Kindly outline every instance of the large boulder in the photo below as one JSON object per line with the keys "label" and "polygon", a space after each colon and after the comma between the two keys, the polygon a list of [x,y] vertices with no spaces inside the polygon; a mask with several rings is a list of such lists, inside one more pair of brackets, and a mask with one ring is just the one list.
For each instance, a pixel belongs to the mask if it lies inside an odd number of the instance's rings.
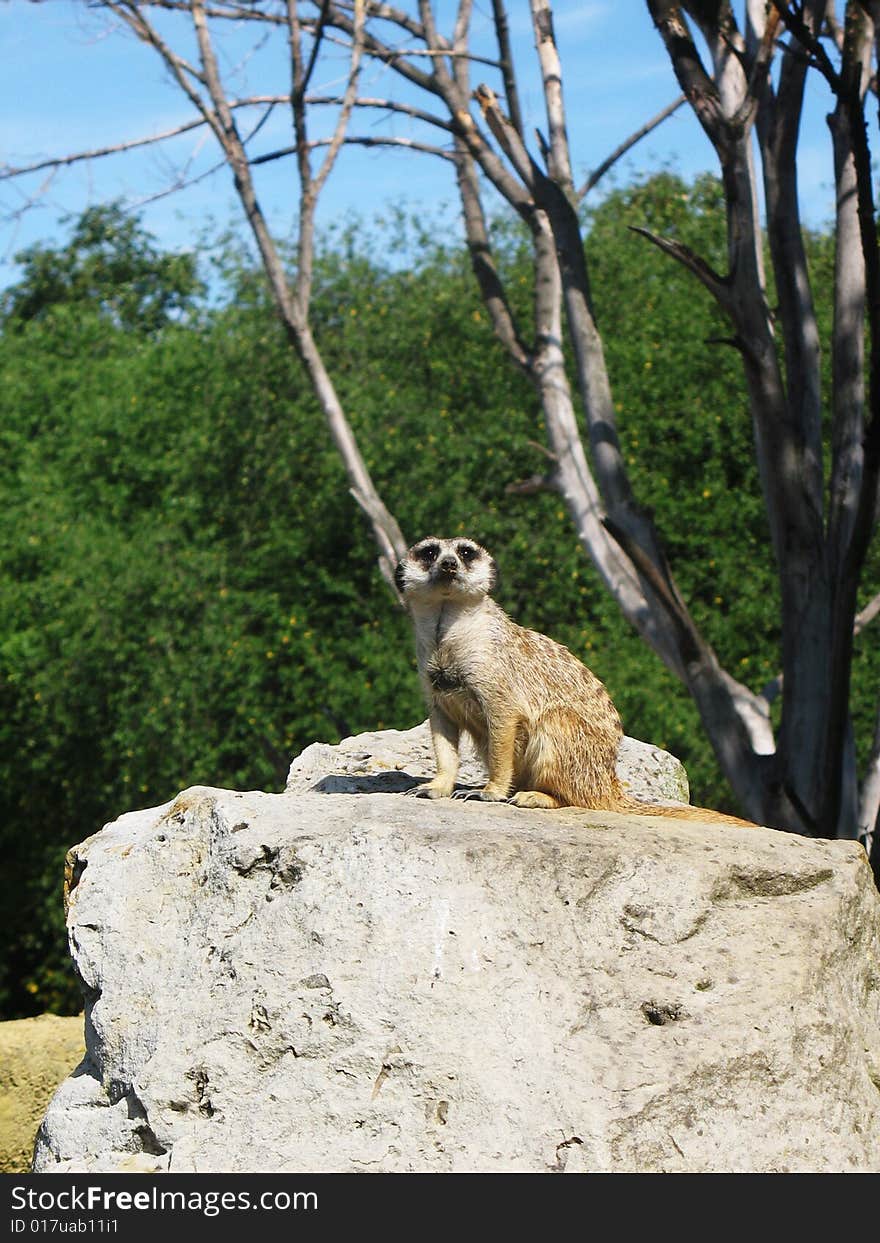
{"label": "large boulder", "polygon": [[[87,1058],[55,1095],[37,1139],[37,1171],[880,1171],[880,902],[860,845],[811,840],[763,829],[610,813],[524,811],[508,805],[416,800],[397,792],[327,793],[346,764],[336,753],[281,795],[193,788],[163,807],[125,815],[70,852],[68,922],[71,950],[87,996]],[[431,771],[373,764],[361,738],[360,781],[408,780]]]}

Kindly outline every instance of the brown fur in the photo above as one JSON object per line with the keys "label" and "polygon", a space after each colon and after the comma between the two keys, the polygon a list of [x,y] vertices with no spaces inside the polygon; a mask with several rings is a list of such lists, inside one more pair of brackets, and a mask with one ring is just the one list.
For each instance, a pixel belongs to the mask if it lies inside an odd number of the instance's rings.
{"label": "brown fur", "polygon": [[496,565],[485,549],[469,539],[446,540],[430,537],[413,546],[397,568],[397,580],[415,624],[419,671],[429,706],[432,735],[438,766],[437,776],[412,793],[433,798],[452,796],[458,769],[460,732],[470,733],[490,775],[484,789],[457,795],[550,809],[566,806],[742,824],[750,823],[709,809],[641,803],[624,793],[614,768],[623,727],[606,687],[568,649],[544,635],[515,624],[489,596],[497,577]]}

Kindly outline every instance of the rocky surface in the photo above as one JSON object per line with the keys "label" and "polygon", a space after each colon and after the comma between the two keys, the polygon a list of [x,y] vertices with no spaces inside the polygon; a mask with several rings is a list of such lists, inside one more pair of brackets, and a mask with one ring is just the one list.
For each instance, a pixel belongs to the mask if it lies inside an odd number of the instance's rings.
{"label": "rocky surface", "polygon": [[[35,1169],[51,1171],[880,1171],[880,904],[862,849],[853,842],[814,842],[767,830],[667,819],[412,799],[395,793],[303,792],[303,787],[363,765],[355,780],[399,779],[404,769],[383,766],[400,739],[381,734],[372,751],[361,740],[312,768],[307,750],[285,795],[192,788],[162,808],[127,814],[70,852],[68,935],[87,996],[87,1060],[56,1094],[38,1138]],[[406,762],[411,779],[431,771]]]}
{"label": "rocky surface", "polygon": [[0,1023],[0,1173],[20,1173],[30,1170],[36,1131],[55,1090],[81,1060],[84,1053],[83,1016],[70,1017],[45,1014],[37,1017]]}

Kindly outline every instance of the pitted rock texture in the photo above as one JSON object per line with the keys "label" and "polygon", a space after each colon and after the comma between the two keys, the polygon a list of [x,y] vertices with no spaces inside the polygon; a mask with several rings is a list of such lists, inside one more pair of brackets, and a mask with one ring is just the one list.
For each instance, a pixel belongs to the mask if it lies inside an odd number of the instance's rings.
{"label": "pitted rock texture", "polygon": [[[436,770],[428,723],[403,731],[392,729],[357,735],[343,740],[338,744],[315,743],[306,748],[291,764],[286,789],[290,794],[311,790],[324,793],[401,793],[429,778]],[[617,771],[624,788],[631,796],[647,802],[670,803],[687,803],[689,799],[687,774],[681,762],[664,749],[624,736],[618,750]],[[487,771],[464,736],[459,786],[485,785]]]}
{"label": "pitted rock texture", "polygon": [[880,903],[862,850],[856,843],[810,841],[773,831],[606,813],[524,811],[507,805],[423,801],[392,794],[244,793],[195,787],[164,807],[125,815],[70,852],[68,926],[72,952],[87,993],[87,1059],[56,1093],[37,1138],[37,1171],[880,1171]]}

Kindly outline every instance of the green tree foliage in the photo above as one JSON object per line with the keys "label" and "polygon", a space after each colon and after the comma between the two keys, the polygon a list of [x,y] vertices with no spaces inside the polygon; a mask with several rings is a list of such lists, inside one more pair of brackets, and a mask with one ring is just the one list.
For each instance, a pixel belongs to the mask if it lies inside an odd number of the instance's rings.
{"label": "green tree foliage", "polygon": [[194,296],[202,291],[193,254],[160,254],[137,220],[126,214],[118,203],[88,208],[74,223],[69,244],[61,249],[36,244],[16,256],[23,270],[22,280],[0,299],[0,317],[6,330],[68,310],[97,313],[114,325],[137,332],[155,333],[179,313],[191,306]]}
{"label": "green tree foliage", "polygon": [[[309,742],[381,727],[408,727],[423,718],[409,627],[375,571],[375,551],[313,399],[252,266],[231,247],[215,256],[226,293],[219,305],[205,306],[191,257],[160,255],[138,224],[112,208],[86,213],[63,248],[26,251],[21,282],[4,298],[0,359],[0,788],[3,859],[0,918],[9,935],[0,977],[0,1004],[6,1016],[75,1007],[79,992],[67,966],[60,895],[64,850],[124,810],[163,803],[191,783],[280,790],[290,758]],[[568,643],[607,683],[630,733],[671,748],[687,763],[696,802],[732,807],[688,697],[623,622],[575,541],[558,496],[508,494],[506,486],[542,470],[540,414],[530,388],[497,348],[461,249],[396,218],[371,235],[360,226],[335,239],[319,262],[313,326],[371,471],[408,537],[466,531],[490,545],[502,567],[501,602],[516,619]],[[643,223],[688,242],[709,258],[723,246],[716,183],[661,175],[610,195],[590,219],[589,244],[597,305],[636,486],[656,511],[680,583],[712,642],[758,686],[774,674],[778,636],[775,580],[752,456],[748,414],[732,350],[705,340],[724,333],[702,291],[624,225]],[[532,293],[516,233],[503,239],[504,259],[526,306]],[[865,692],[859,724],[868,718],[878,665],[868,644],[860,657]],[[816,262],[829,262],[826,238],[816,238]],[[406,268],[382,258],[403,252],[413,256]]]}

